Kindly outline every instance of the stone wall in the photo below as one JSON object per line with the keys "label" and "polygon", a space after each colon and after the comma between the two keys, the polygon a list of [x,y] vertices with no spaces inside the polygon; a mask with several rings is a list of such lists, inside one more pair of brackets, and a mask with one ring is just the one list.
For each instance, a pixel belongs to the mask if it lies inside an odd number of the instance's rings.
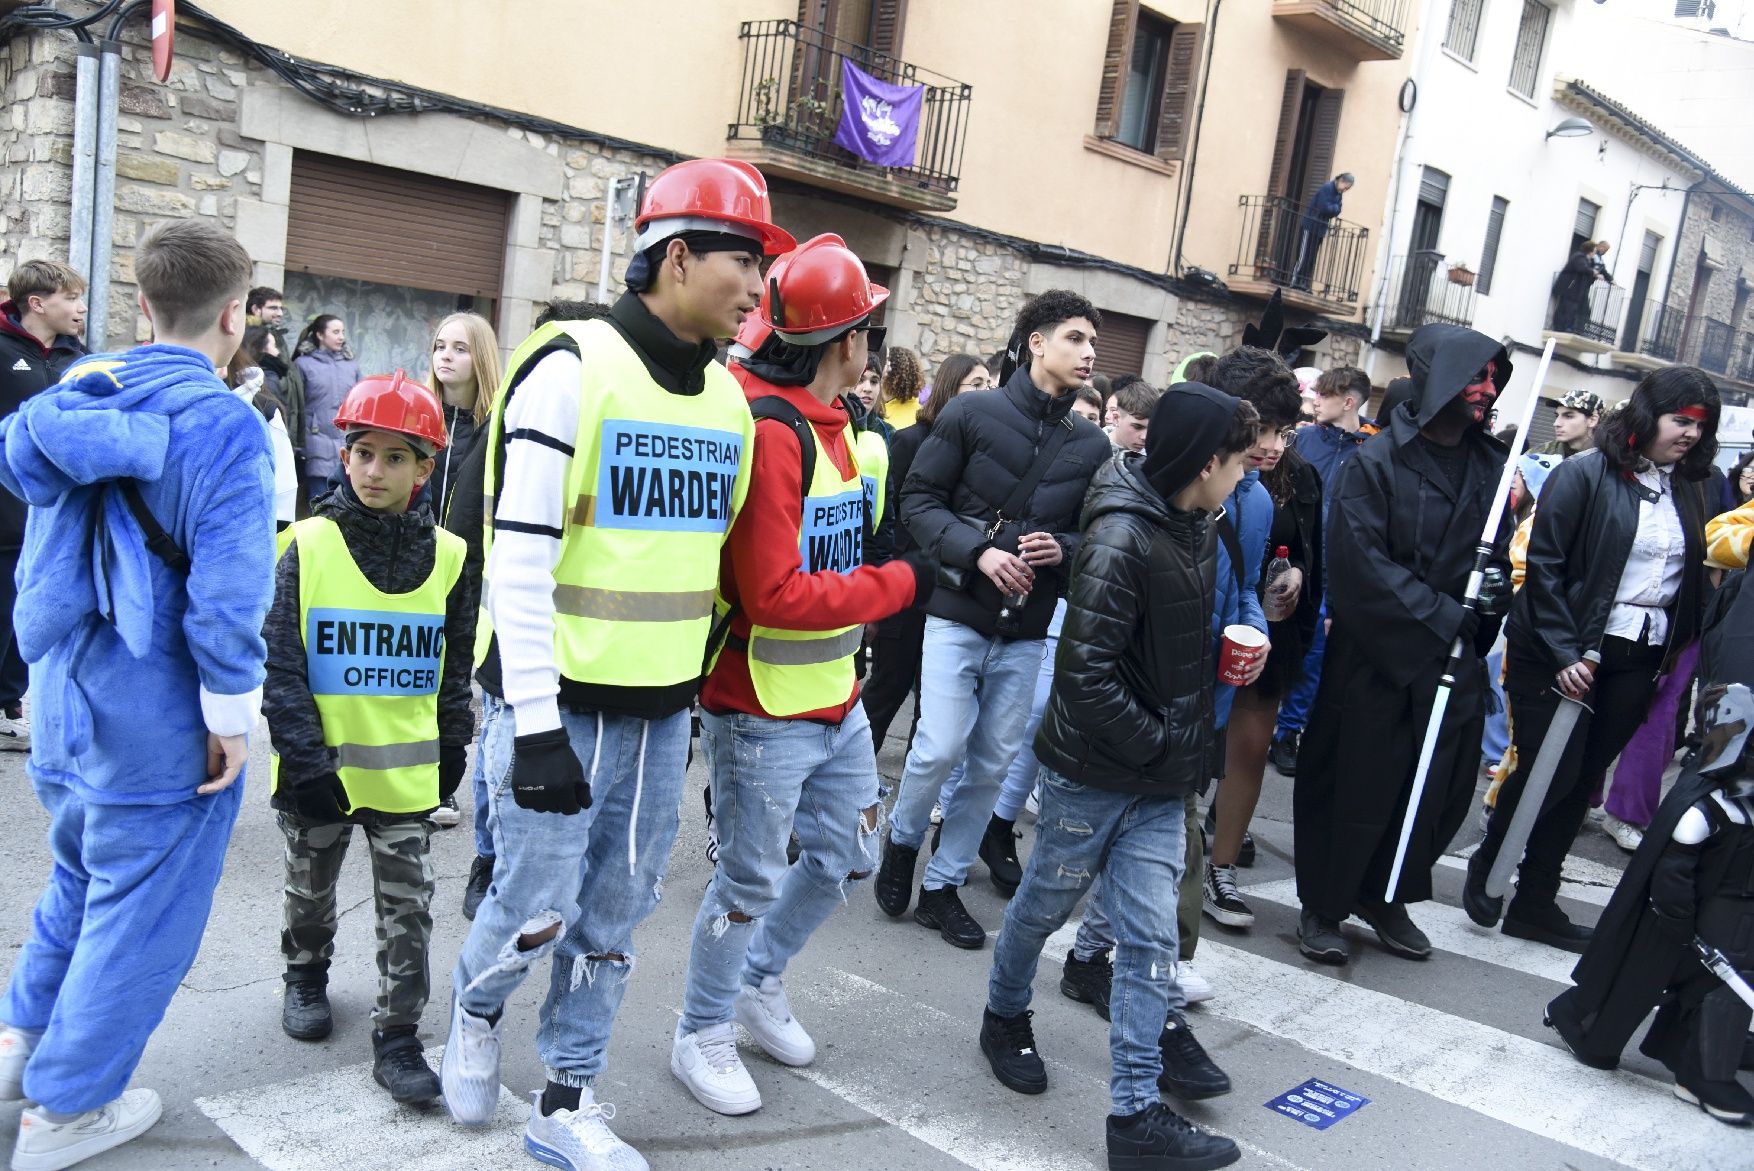
{"label": "stone wall", "polygon": [[1029,263],[1020,251],[1003,243],[974,237],[935,223],[926,228],[927,245],[923,264],[913,277],[908,306],[918,322],[917,332],[910,344],[921,354],[928,377],[938,364],[956,352],[967,352],[985,358],[1006,345],[1017,313],[1025,299],[1024,279]]}
{"label": "stone wall", "polygon": [[1677,244],[1670,302],[1685,309],[1690,303],[1697,264],[1705,238],[1711,236],[1724,265],[1714,272],[1699,312],[1708,319],[1725,322],[1737,331],[1754,330],[1754,315],[1745,307],[1741,321],[1733,320],[1739,281],[1754,284],[1754,218],[1744,213],[1741,202],[1701,194],[1690,200]]}

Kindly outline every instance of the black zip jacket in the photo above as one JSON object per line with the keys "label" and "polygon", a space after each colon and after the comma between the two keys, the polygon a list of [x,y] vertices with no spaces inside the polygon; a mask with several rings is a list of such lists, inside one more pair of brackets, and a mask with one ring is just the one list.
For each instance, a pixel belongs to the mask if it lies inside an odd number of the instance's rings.
{"label": "black zip jacket", "polygon": [[[916,422],[898,430],[890,444],[890,459],[888,492],[889,512],[896,513],[901,501],[901,489],[924,440],[931,434],[930,424]],[[895,526],[893,555],[898,557],[917,548],[907,525],[901,524]]]}
{"label": "black zip jacket", "polygon": [[1059,643],[1051,694],[1034,745],[1041,763],[1075,782],[1109,791],[1177,798],[1204,784],[1213,773],[1215,660],[1209,624],[1215,603],[1216,537],[1211,515],[1172,509],[1139,474],[1140,456],[1123,451],[1096,472],[1083,513],[1083,541],[1073,561],[1066,616]]}
{"label": "black zip jacket", "polygon": [[[88,352],[81,341],[68,335],[58,335],[47,348],[21,326],[19,312],[13,301],[0,301],[0,419],[10,415],[29,398],[58,382],[68,367]],[[19,550],[22,546],[27,510],[25,502],[0,488],[0,550]]]}
{"label": "black zip jacket", "polygon": [[[334,752],[324,744],[320,715],[308,684],[306,650],[300,626],[298,545],[294,541],[277,563],[275,599],[263,628],[268,650],[263,706],[284,782],[294,785],[336,770]],[[386,593],[406,593],[418,587],[433,571],[437,546],[432,513],[423,503],[402,514],[382,513],[364,506],[346,481],[316,502],[313,513],[335,520],[357,565],[373,586]],[[438,698],[438,738],[442,746],[465,747],[475,736],[469,677],[473,658],[478,591],[465,571],[447,596],[444,655]],[[352,819],[406,820],[410,815],[356,809]],[[278,793],[271,802],[277,810],[290,808]]]}
{"label": "black zip jacket", "polygon": [[[1034,584],[1011,638],[1043,639],[1079,543],[1078,518],[1093,472],[1111,456],[1112,444],[1099,427],[1070,412],[1073,394],[1051,397],[1035,387],[1023,366],[1001,390],[959,395],[945,406],[913,460],[902,489],[900,518],[919,548],[942,566],[964,571],[964,588],[950,588],[942,579],[924,608],[928,614],[967,625],[987,636],[995,635],[1002,596],[975,564],[990,545],[1016,554],[1021,534],[1040,530],[1054,534],[1063,551],[1059,565],[1036,567]],[[990,540],[987,532],[1014,488],[1023,480],[1053,428],[1069,422],[1073,429],[1038,484],[1019,524],[1008,525]]]}
{"label": "black zip jacket", "polygon": [[[1512,604],[1507,636],[1549,665],[1554,673],[1582,660],[1584,653],[1599,646],[1637,530],[1640,498],[1633,485],[1613,468],[1599,450],[1589,450],[1566,460],[1552,472],[1542,490],[1530,535],[1524,584]],[[1669,481],[1686,543],[1683,574],[1676,600],[1669,610],[1670,624],[1664,670],[1672,665],[1678,653],[1698,637],[1706,596],[1704,565],[1705,483],[1685,480],[1676,475]]]}

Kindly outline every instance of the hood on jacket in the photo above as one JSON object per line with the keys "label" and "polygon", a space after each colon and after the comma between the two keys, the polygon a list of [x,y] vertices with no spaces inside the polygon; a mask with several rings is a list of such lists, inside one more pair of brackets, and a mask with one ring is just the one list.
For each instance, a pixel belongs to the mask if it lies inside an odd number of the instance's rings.
{"label": "hood on jacket", "polygon": [[346,532],[363,536],[369,541],[388,541],[399,532],[404,537],[435,528],[436,522],[430,505],[417,495],[414,503],[403,512],[395,513],[372,509],[362,502],[347,479],[343,477],[336,486],[313,502],[313,514],[331,519]]}
{"label": "hood on jacket", "polygon": [[1526,453],[1518,460],[1518,468],[1522,475],[1530,497],[1537,499],[1549,475],[1563,460],[1559,455],[1547,453]]}
{"label": "hood on jacket", "polygon": [[1109,460],[1099,466],[1093,475],[1081,512],[1080,527],[1085,530],[1100,517],[1117,513],[1132,513],[1176,534],[1197,534],[1210,514],[1179,510],[1169,505],[1148,482],[1143,471],[1144,456],[1137,452],[1118,449]]}
{"label": "hood on jacket", "polygon": [[1423,428],[1453,399],[1461,393],[1490,360],[1496,362],[1494,381],[1500,396],[1508,384],[1512,368],[1508,352],[1500,342],[1471,328],[1443,323],[1433,323],[1421,327],[1412,334],[1407,347],[1407,361],[1412,383],[1412,407],[1416,423]]}

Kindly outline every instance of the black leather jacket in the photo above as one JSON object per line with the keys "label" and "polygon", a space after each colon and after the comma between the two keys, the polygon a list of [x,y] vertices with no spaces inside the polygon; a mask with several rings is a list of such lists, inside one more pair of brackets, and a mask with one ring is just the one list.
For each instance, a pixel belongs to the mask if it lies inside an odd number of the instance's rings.
{"label": "black leather jacket", "polygon": [[[1570,458],[1554,470],[1543,487],[1529,541],[1524,584],[1513,603],[1508,626],[1508,638],[1541,658],[1556,672],[1575,663],[1599,645],[1637,529],[1640,498],[1632,485],[1595,449]],[[1704,563],[1705,484],[1674,477],[1669,481],[1687,544],[1679,595],[1669,611],[1670,627],[1664,670],[1698,636],[1705,596]]]}
{"label": "black leather jacket", "polygon": [[1083,512],[1084,536],[1073,566],[1052,691],[1034,746],[1040,762],[1073,781],[1102,790],[1177,797],[1204,784],[1212,774],[1214,661],[1209,621],[1215,601],[1216,535],[1210,514],[1172,510],[1138,473],[1139,456],[1120,452],[1096,472]]}

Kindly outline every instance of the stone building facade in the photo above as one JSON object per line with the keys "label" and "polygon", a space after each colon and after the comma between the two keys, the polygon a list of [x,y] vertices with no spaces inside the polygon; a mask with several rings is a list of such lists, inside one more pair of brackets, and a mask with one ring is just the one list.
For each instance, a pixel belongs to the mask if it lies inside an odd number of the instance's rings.
{"label": "stone building facade", "polygon": [[[334,283],[287,272],[287,238],[295,154],[307,151],[419,175],[435,175],[506,193],[510,206],[495,324],[506,351],[524,337],[545,301],[595,297],[604,244],[608,180],[661,170],[675,156],[581,131],[529,129],[529,120],[434,112],[354,118],[311,100],[254,59],[184,24],[168,81],[155,82],[143,36],[129,36],[123,50],[111,281],[106,312],[111,346],[146,339],[148,326],[135,307],[132,248],[146,226],[163,218],[212,217],[236,235],[255,260],[257,283],[288,288],[292,325],[317,312],[350,310],[332,303]],[[1015,313],[1026,298],[1054,286],[1078,289],[1104,311],[1151,322],[1141,374],[1161,385],[1183,354],[1237,344],[1244,324],[1260,315],[1260,302],[1176,286],[1168,277],[935,218],[792,185],[775,184],[776,218],[802,239],[821,231],[838,231],[892,288],[887,317],[892,343],[919,349],[929,370],[952,352],[990,354],[1005,345]],[[0,183],[0,280],[18,260],[67,257],[74,115],[74,40],[40,32],[17,36],[0,55],[0,153],[8,163]],[[429,300],[378,305],[372,337],[350,326],[356,346],[372,347],[372,363],[424,370],[424,354],[413,345],[443,309]],[[1323,364],[1357,360],[1359,339],[1336,333],[1317,352]],[[615,233],[611,291],[617,289],[630,238]]]}
{"label": "stone building facade", "polygon": [[[1754,385],[1754,200],[1713,177],[1701,182],[1691,193],[1677,243],[1676,262],[1667,304],[1691,318],[1683,343],[1682,360],[1697,363],[1733,381],[1739,391]],[[1707,338],[1708,331],[1728,329],[1727,351],[1718,337]],[[1719,357],[1723,358],[1724,370],[1717,369]]]}

